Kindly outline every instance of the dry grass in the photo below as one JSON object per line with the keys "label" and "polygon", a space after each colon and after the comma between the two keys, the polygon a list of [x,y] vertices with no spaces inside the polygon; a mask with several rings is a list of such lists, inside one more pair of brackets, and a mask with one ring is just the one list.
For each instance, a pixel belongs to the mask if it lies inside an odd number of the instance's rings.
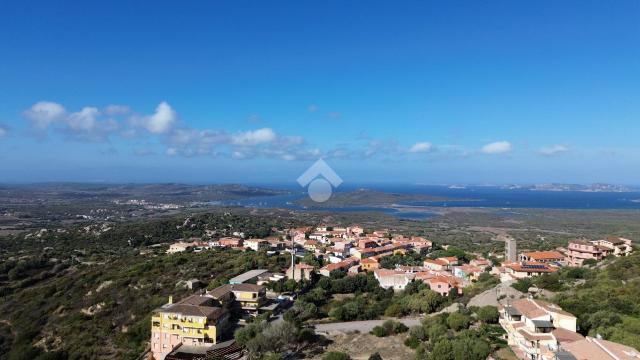
{"label": "dry grass", "polygon": [[[326,349],[326,352],[331,351],[339,351],[347,353],[355,360],[367,360],[372,353],[379,352],[383,359],[388,360],[402,360],[413,359],[415,356],[415,351],[403,344],[408,335],[403,334],[379,338],[370,334],[355,333],[332,335],[327,338],[333,341]],[[322,359],[322,355],[310,358],[316,360]]]}

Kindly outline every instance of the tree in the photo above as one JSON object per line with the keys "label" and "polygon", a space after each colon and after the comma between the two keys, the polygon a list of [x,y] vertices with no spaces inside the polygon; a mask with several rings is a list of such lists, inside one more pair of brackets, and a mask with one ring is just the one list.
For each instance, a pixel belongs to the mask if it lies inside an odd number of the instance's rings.
{"label": "tree", "polygon": [[511,285],[513,288],[521,292],[526,293],[527,293],[529,288],[533,286],[533,281],[529,278],[522,278],[524,279],[520,279],[516,282]]}
{"label": "tree", "polygon": [[497,323],[499,317],[499,313],[496,307],[488,305],[478,309],[477,313],[478,319],[486,323]]}
{"label": "tree", "polygon": [[368,359],[369,360],[383,360],[383,359],[379,353],[378,352],[374,352],[376,353],[371,354]]}
{"label": "tree", "polygon": [[453,354],[454,360],[486,360],[491,351],[491,348],[487,342],[476,337],[471,333],[466,334],[462,334],[452,341]]}
{"label": "tree", "polygon": [[447,324],[450,329],[457,331],[468,328],[471,322],[469,316],[463,314],[459,312],[449,314],[447,320]]}
{"label": "tree", "polygon": [[429,355],[429,360],[455,360],[453,356],[453,345],[451,341],[447,339],[442,339],[435,343],[432,351]]}

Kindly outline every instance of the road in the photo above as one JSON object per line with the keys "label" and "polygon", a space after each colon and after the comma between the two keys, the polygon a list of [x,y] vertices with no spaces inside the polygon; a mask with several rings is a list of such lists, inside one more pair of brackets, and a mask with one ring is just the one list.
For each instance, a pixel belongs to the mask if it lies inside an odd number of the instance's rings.
{"label": "road", "polygon": [[[363,321],[355,321],[335,323],[319,324],[315,325],[315,329],[316,333],[346,332],[358,331],[362,333],[368,333],[376,326],[382,325],[385,320],[367,320]],[[421,318],[401,318],[399,319],[392,319],[402,323],[409,327],[417,325],[420,325]]]}

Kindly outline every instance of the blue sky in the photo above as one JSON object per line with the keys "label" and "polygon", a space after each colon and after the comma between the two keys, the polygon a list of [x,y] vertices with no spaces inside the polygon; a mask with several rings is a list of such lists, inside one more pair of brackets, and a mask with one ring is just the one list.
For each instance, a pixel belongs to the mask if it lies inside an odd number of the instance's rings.
{"label": "blue sky", "polygon": [[0,11],[0,182],[71,181],[145,182],[162,181],[207,183],[226,182],[291,182],[321,156],[349,183],[382,182],[452,183],[605,182],[640,184],[640,21],[639,1],[383,1],[233,1],[75,2],[56,1],[2,2]]}

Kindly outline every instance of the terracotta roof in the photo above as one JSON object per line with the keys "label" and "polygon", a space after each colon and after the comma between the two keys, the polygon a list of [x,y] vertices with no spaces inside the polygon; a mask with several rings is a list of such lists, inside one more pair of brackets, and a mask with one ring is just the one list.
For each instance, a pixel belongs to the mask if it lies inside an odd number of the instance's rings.
{"label": "terracotta roof", "polygon": [[614,236],[607,236],[605,240],[610,242],[615,245],[624,243],[624,241],[622,239],[622,238]]}
{"label": "terracotta roof", "polygon": [[588,337],[584,339],[564,344],[563,349],[569,352],[578,360],[637,360],[640,356],[640,352],[634,348],[617,343],[605,340],[600,340]]}
{"label": "terracotta roof", "polygon": [[518,310],[521,314],[530,319],[531,319],[547,315],[547,313],[542,306],[536,305],[535,300],[529,299],[520,299],[512,302],[511,306]]}
{"label": "terracotta roof", "polygon": [[221,317],[225,312],[222,308],[217,307],[203,306],[199,306],[177,303],[179,304],[174,304],[162,309],[158,310],[161,313],[172,313],[188,316],[205,317],[214,320]]}
{"label": "terracotta roof", "polygon": [[425,258],[424,263],[429,263],[438,265],[442,266],[446,266],[448,264],[442,260],[438,259],[432,260],[434,259],[426,259]]}
{"label": "terracotta roof", "polygon": [[556,272],[558,269],[547,265],[542,263],[534,262],[524,262],[520,263],[511,263],[504,266],[518,272],[546,273]]}
{"label": "terracotta roof", "polygon": [[232,291],[253,292],[258,292],[263,291],[264,287],[260,285],[251,284],[247,283],[242,283],[240,284],[233,284],[232,287]]}
{"label": "terracotta roof", "polygon": [[534,260],[544,260],[563,259],[564,257],[563,255],[556,251],[536,251],[532,252],[527,252],[522,254]]}
{"label": "terracotta roof", "polygon": [[444,283],[448,284],[453,287],[457,287],[459,286],[459,282],[455,277],[449,276],[443,276],[439,275],[433,277],[426,280],[428,283]]}
{"label": "terracotta roof", "polygon": [[231,292],[232,292],[232,285],[228,284],[227,284],[220,286],[212,290],[208,291],[208,294],[212,296],[215,299],[219,299],[225,296]]}
{"label": "terracotta roof", "polygon": [[551,332],[552,334],[556,339],[559,343],[564,343],[576,341],[584,339],[584,336],[576,332],[575,332],[561,328],[557,328]]}
{"label": "terracotta roof", "polygon": [[361,261],[361,263],[365,264],[374,263],[378,263],[377,257],[373,256],[375,257],[366,258]]}
{"label": "terracotta roof", "polygon": [[188,305],[201,306],[209,302],[211,302],[212,298],[210,297],[203,296],[197,295],[192,295],[178,302],[177,304],[183,304]]}
{"label": "terracotta roof", "polygon": [[519,299],[512,302],[511,305],[527,318],[532,319],[546,315],[549,313],[553,313],[560,314],[567,316],[574,317],[571,313],[566,312],[556,305],[542,300],[538,300],[530,299],[524,298],[526,299]]}

